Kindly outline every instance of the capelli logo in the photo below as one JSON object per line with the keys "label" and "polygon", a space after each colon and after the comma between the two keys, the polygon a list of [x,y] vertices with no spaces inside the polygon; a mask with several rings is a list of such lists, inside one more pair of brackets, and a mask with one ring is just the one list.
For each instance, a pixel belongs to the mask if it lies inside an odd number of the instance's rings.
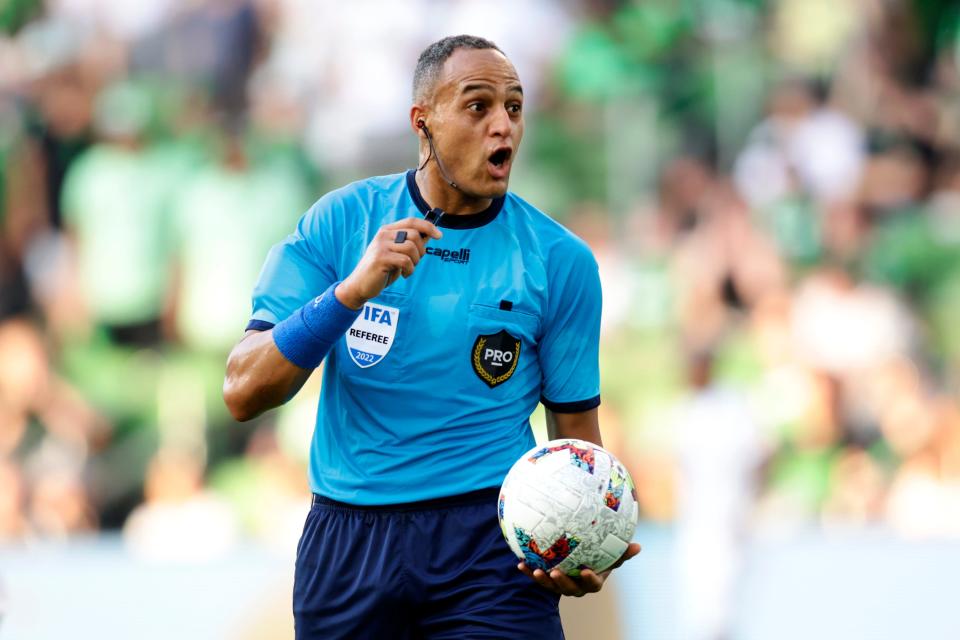
{"label": "capelli logo", "polygon": [[443,249],[434,247],[426,247],[426,254],[439,257],[442,262],[450,262],[458,264],[468,264],[470,257],[470,249],[463,248],[456,250]]}

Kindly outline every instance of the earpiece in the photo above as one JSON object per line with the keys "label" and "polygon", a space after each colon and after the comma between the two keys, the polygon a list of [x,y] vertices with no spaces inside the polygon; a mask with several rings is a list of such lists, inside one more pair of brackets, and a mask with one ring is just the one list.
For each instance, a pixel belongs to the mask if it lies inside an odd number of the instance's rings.
{"label": "earpiece", "polygon": [[418,119],[416,123],[417,127],[421,129],[426,130],[426,125],[424,120],[422,119]]}

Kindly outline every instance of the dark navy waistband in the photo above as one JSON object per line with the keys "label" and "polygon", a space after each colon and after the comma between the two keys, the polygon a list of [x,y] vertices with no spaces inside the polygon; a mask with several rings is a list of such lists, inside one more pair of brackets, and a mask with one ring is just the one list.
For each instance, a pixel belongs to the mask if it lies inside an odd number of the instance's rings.
{"label": "dark navy waistband", "polygon": [[366,512],[408,512],[423,511],[474,505],[486,503],[495,505],[499,495],[500,487],[493,487],[456,495],[420,501],[383,505],[354,505],[335,500],[313,493],[312,506],[321,505],[338,509]]}

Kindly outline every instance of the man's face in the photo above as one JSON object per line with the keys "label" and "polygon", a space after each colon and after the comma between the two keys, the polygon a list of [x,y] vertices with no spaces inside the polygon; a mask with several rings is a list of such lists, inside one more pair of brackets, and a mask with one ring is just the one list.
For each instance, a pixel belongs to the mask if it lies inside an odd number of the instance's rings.
{"label": "man's face", "polygon": [[435,86],[428,124],[439,155],[452,180],[466,193],[483,198],[499,197],[506,193],[512,163],[523,135],[522,88],[515,69],[503,54],[495,50],[457,49],[446,61]]}

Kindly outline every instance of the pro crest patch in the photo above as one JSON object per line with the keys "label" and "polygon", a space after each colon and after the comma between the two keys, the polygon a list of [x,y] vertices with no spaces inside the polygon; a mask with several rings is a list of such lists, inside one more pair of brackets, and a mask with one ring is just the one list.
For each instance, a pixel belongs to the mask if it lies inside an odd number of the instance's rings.
{"label": "pro crest patch", "polygon": [[346,342],[351,359],[361,368],[368,368],[380,362],[390,350],[393,344],[399,320],[400,309],[371,302],[367,302],[364,306],[363,311],[346,333]]}
{"label": "pro crest patch", "polygon": [[515,373],[521,350],[521,340],[511,335],[504,329],[495,334],[478,336],[473,346],[471,360],[473,369],[477,376],[492,388],[508,380]]}

